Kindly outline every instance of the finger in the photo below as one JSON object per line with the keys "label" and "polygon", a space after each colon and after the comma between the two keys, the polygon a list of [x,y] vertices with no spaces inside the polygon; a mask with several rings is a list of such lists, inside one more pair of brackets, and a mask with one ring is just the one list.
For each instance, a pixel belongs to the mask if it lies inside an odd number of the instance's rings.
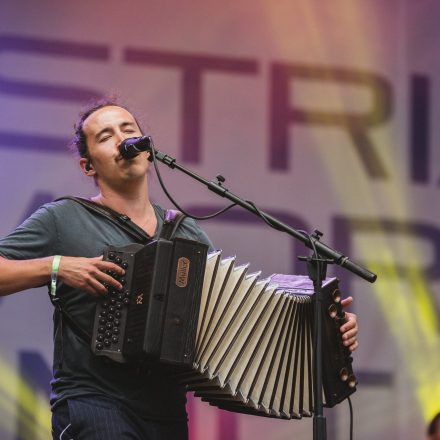
{"label": "finger", "polygon": [[357,342],[357,338],[351,338],[342,342],[345,347],[349,347],[353,345]]}
{"label": "finger", "polygon": [[353,302],[353,297],[349,296],[349,297],[342,299],[341,302],[342,307],[345,307],[343,308],[350,306]]}
{"label": "finger", "polygon": [[352,352],[356,350],[359,346],[359,342],[356,340],[353,344],[348,347],[348,349]]}
{"label": "finger", "polygon": [[105,273],[101,271],[97,271],[96,275],[95,276],[98,281],[102,284],[106,283],[119,290],[123,288],[123,286],[120,282],[110,275]]}
{"label": "finger", "polygon": [[352,329],[352,330],[345,332],[342,336],[343,341],[346,341],[357,337],[358,331],[357,333],[357,329]]}
{"label": "finger", "polygon": [[88,293],[95,297],[100,297],[106,295],[108,292],[107,288],[101,283],[97,280],[91,277],[86,280],[86,287],[83,289]]}
{"label": "finger", "polygon": [[125,270],[123,268],[116,264],[108,261],[102,261],[102,259],[96,261],[96,267],[103,271],[111,271],[116,273],[120,275],[124,275],[125,274]]}
{"label": "finger", "polygon": [[350,330],[355,329],[357,329],[357,323],[354,321],[349,321],[340,327],[340,331],[341,333],[345,333]]}
{"label": "finger", "polygon": [[345,312],[345,322],[342,326],[341,324],[340,331],[343,332],[344,332],[352,328],[357,327],[357,316],[354,314],[347,312]]}

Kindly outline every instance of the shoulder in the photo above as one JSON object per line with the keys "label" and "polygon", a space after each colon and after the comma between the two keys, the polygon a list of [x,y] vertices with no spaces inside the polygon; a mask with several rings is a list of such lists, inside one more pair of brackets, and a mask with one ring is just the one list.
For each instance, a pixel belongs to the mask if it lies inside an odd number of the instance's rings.
{"label": "shoulder", "polygon": [[[41,206],[33,215],[50,215],[57,221],[66,221],[76,219],[79,214],[82,218],[87,214],[91,214],[87,207],[80,203],[82,198],[76,198],[79,200],[75,200],[72,198],[63,197],[52,202],[47,203]],[[83,200],[87,203],[87,198]]]}
{"label": "shoulder", "polygon": [[49,215],[56,216],[68,212],[77,211],[75,210],[81,209],[81,205],[74,201],[70,199],[58,199],[47,203],[38,208],[31,217],[34,216]]}
{"label": "shoulder", "polygon": [[62,198],[45,204],[41,206],[20,225],[26,227],[28,226],[45,225],[46,227],[58,229],[63,229],[67,227],[72,227],[82,219],[82,222],[86,221],[90,217],[88,210],[72,199],[66,199]]}

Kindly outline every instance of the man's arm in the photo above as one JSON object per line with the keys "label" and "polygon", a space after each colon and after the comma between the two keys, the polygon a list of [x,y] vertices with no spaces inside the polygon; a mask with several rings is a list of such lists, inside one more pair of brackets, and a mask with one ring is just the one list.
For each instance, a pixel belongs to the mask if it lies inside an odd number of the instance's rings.
{"label": "man's arm", "polygon": [[20,291],[35,287],[41,286],[49,282],[50,278],[52,261],[53,257],[48,257],[30,260],[9,260],[0,256],[0,296],[5,296]]}
{"label": "man's arm", "polygon": [[[111,285],[120,290],[123,286],[114,278],[105,272],[111,271],[123,276],[125,271],[116,264],[102,260],[102,256],[93,258],[71,257],[62,256],[60,262],[58,272],[58,279],[71,287],[83,290],[93,296],[99,296],[107,293],[107,289],[103,283]],[[4,296],[28,289],[44,285],[50,283],[53,256],[27,260],[9,260],[0,256],[0,296]]]}

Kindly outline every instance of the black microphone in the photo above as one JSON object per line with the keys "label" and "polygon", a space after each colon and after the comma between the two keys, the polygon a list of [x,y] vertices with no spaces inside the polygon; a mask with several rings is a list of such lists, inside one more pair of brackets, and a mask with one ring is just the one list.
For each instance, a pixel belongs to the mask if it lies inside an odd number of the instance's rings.
{"label": "black microphone", "polygon": [[122,158],[126,159],[130,159],[136,156],[140,153],[144,151],[150,151],[153,147],[153,139],[149,136],[138,137],[128,138],[121,142],[119,149]]}

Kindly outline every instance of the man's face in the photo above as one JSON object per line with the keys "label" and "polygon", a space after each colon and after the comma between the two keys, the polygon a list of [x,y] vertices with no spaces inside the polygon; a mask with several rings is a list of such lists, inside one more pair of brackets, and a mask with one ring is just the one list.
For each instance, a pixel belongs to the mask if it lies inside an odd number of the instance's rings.
{"label": "man's face", "polygon": [[[96,177],[99,185],[106,185],[116,188],[127,183],[127,182],[145,178],[148,167],[147,153],[142,153],[132,159],[128,160],[122,159],[119,152],[119,146],[122,141],[127,138],[141,136],[142,134],[133,116],[126,109],[116,106],[108,106],[100,109],[93,113],[84,121],[83,128],[87,143],[91,166],[91,170],[88,174]],[[84,170],[86,160],[81,158],[80,163]]]}

